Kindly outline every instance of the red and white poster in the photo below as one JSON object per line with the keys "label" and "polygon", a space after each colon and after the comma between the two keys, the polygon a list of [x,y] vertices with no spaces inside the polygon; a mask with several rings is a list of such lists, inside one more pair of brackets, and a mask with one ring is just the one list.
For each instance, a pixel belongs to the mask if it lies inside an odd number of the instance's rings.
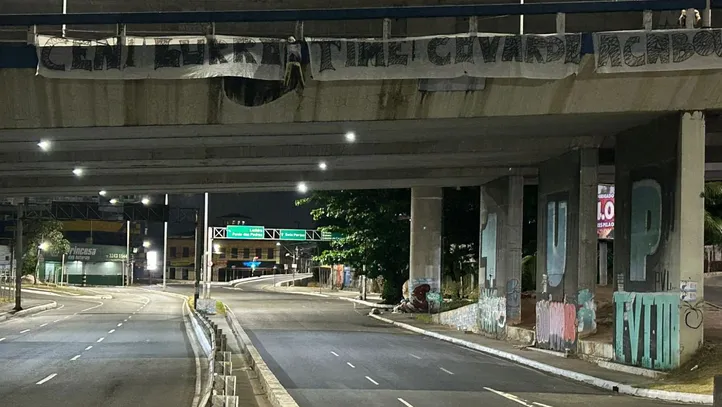
{"label": "red and white poster", "polygon": [[615,186],[600,184],[598,187],[597,222],[597,231],[599,239],[613,239],[613,235],[615,218]]}

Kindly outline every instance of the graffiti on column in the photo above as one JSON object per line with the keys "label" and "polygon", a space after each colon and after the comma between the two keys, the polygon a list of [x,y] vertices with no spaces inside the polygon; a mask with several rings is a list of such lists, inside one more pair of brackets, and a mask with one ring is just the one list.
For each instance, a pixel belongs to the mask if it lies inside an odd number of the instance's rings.
{"label": "graffiti on column", "polygon": [[614,292],[615,314],[615,336],[614,341],[615,357],[618,362],[660,370],[669,370],[679,366],[680,344],[679,345],[680,301],[679,294],[675,292],[650,293]]}
{"label": "graffiti on column", "polygon": [[[439,293],[439,280],[432,278],[418,278],[410,281],[409,286],[409,298],[408,307],[410,311],[417,312],[425,312],[429,311],[429,304],[426,299],[427,293],[432,292]],[[432,312],[437,312],[437,308],[439,304],[433,304]]]}
{"label": "graffiti on column", "polygon": [[541,348],[557,351],[573,351],[575,348],[576,334],[576,308],[574,304],[570,304],[553,301],[542,300],[537,302],[536,307],[536,334],[537,346]]}
{"label": "graffiti on column", "polygon": [[483,287],[488,288],[494,288],[496,283],[496,254],[497,232],[497,215],[494,213],[489,213],[487,217],[487,222],[482,231],[481,242],[481,253],[483,268],[484,268],[483,277],[485,282]]}
{"label": "graffiti on column", "polygon": [[479,298],[479,325],[482,332],[499,337],[503,336],[505,332],[506,320],[506,299],[502,296],[498,296],[497,289],[482,289]]}
{"label": "graffiti on column", "polygon": [[508,279],[506,285],[506,293],[507,313],[507,317],[510,321],[514,321],[518,322],[521,316],[520,305],[521,307],[521,289],[520,284],[518,279]]}
{"label": "graffiti on column", "polygon": [[567,201],[548,201],[547,206],[546,233],[546,273],[548,276],[548,284],[552,287],[557,287],[562,281],[564,276],[566,263],[567,241]]}
{"label": "graffiti on column", "polygon": [[594,296],[590,289],[583,289],[578,292],[577,299],[577,330],[579,334],[590,334],[596,332],[596,306]]}
{"label": "graffiti on column", "polygon": [[630,262],[630,281],[647,282],[647,257],[656,254],[660,244],[662,225],[662,197],[660,184],[656,180],[647,179],[634,182],[632,186],[631,207]]}

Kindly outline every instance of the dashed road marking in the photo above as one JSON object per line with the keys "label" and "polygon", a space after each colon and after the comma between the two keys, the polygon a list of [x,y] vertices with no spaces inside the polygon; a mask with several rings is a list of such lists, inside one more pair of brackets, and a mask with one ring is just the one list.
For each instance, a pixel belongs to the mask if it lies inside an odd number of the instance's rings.
{"label": "dashed road marking", "polygon": [[102,337],[100,338],[95,342],[99,343],[102,342],[105,338],[106,337]]}
{"label": "dashed road marking", "polygon": [[440,369],[441,370],[448,374],[453,375],[454,373],[442,367],[439,367]]}
{"label": "dashed road marking", "polygon": [[41,380],[36,383],[37,385],[41,385],[47,382],[57,376],[57,373],[55,373],[48,375],[48,376]]}
{"label": "dashed road marking", "polygon": [[355,366],[349,362],[346,362],[348,366],[352,367],[350,368],[355,368]]}
{"label": "dashed road marking", "polygon": [[56,323],[62,320],[60,319],[56,319],[58,320],[53,321],[53,323]]}
{"label": "dashed road marking", "polygon": [[364,377],[372,383],[378,386],[380,384],[368,376],[366,376]]}
{"label": "dashed road marking", "polygon": [[5,337],[1,337],[3,338],[0,338],[0,342],[4,341],[5,340],[7,339]]}
{"label": "dashed road marking", "polygon": [[93,348],[93,347],[91,344],[89,347],[88,345],[85,349],[85,351],[87,351]]}
{"label": "dashed road marking", "polygon": [[119,323],[118,322],[117,327],[121,327],[123,325],[122,321],[121,323]]}
{"label": "dashed road marking", "polygon": [[409,355],[417,359],[421,360],[422,358],[414,354],[412,354],[410,353]]}
{"label": "dashed road marking", "polygon": [[107,332],[110,334],[111,334],[115,332],[115,329],[111,329],[111,330]]}
{"label": "dashed road marking", "polygon": [[340,355],[336,353],[337,352],[332,351],[329,353],[333,354],[333,355],[338,357]]}
{"label": "dashed road marking", "polygon": [[42,327],[40,328],[47,326],[48,324],[49,323],[46,323],[42,324],[38,327]]}
{"label": "dashed road marking", "polygon": [[79,355],[77,355],[70,359],[70,361],[74,361],[81,357],[80,353]]}
{"label": "dashed road marking", "polygon": [[401,398],[397,398],[398,402],[399,401],[407,407],[413,407],[412,405],[403,399]]}
{"label": "dashed road marking", "polygon": [[30,329],[26,329],[22,331],[20,331],[20,334],[23,334],[30,331]]}
{"label": "dashed road marking", "polygon": [[486,390],[492,392],[509,400],[513,401],[526,407],[534,407],[535,405],[541,407],[552,407],[541,403],[534,402],[530,403],[512,394],[500,391],[486,387],[483,388]]}

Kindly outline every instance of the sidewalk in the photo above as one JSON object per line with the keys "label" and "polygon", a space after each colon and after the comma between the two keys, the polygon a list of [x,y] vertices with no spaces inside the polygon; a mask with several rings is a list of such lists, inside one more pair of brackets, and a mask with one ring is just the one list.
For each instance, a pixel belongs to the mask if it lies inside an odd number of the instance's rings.
{"label": "sidewalk", "polygon": [[[4,320],[6,316],[10,316],[14,313],[13,310],[15,305],[14,300],[10,302],[0,302],[0,320]],[[28,309],[34,307],[48,304],[53,302],[48,300],[22,299],[22,305],[23,309]]]}
{"label": "sidewalk", "polygon": [[711,404],[711,395],[693,394],[653,390],[647,388],[659,382],[651,378],[607,369],[580,359],[563,357],[529,348],[524,344],[492,339],[479,334],[469,333],[442,325],[427,323],[417,319],[415,314],[396,314],[385,312],[380,315],[370,315],[371,317],[388,322],[407,324],[401,328],[414,330],[420,333],[522,364],[543,371],[595,386],[622,393],[663,400],[702,404]]}

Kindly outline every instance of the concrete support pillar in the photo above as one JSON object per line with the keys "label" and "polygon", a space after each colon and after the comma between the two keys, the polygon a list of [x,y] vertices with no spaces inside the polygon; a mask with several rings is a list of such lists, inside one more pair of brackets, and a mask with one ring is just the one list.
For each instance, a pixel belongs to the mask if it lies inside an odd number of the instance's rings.
{"label": "concrete support pillar", "polygon": [[705,130],[704,114],[698,111],[670,115],[617,136],[615,181],[616,189],[615,257],[614,262],[615,284],[615,358],[619,362],[660,370],[676,368],[691,357],[703,342],[703,266]]}
{"label": "concrete support pillar", "polygon": [[427,305],[425,298],[427,292],[440,292],[442,242],[441,244],[442,215],[442,201],[443,197],[442,188],[438,187],[415,187],[411,189],[410,268],[409,293],[412,304],[420,304],[423,311]]}
{"label": "concrete support pillar", "polygon": [[479,275],[480,297],[480,326],[484,332],[498,336],[503,333],[503,328],[508,324],[516,324],[521,322],[521,259],[523,208],[523,176],[508,176],[496,180],[481,186],[480,219],[480,264]]}
{"label": "concrete support pillar", "polygon": [[[592,148],[582,148],[542,163],[539,168],[539,189],[537,247],[537,339],[539,346],[559,351],[573,351],[577,340],[596,331],[595,292],[597,269],[597,236],[596,232],[597,186],[597,173],[598,167],[597,150]],[[556,332],[564,332],[557,338]]]}

